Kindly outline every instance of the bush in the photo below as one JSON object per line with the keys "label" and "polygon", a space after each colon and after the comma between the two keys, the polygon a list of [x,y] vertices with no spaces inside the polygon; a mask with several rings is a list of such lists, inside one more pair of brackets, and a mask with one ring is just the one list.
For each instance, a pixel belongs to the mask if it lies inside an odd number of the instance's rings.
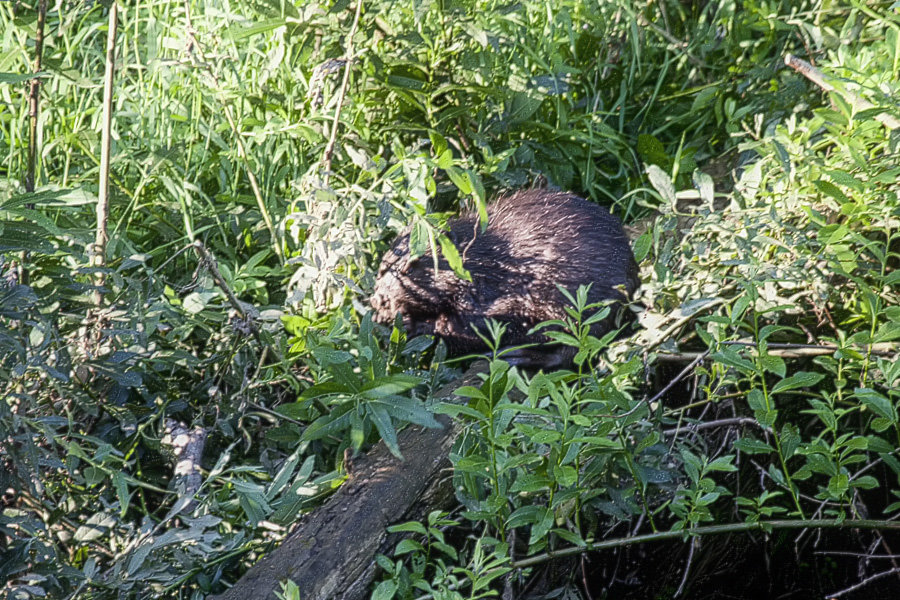
{"label": "bush", "polygon": [[[870,518],[882,530],[897,507],[897,329],[897,133],[884,130],[879,115],[896,112],[897,22],[890,6],[776,2],[655,3],[639,10],[630,3],[522,2],[392,3],[164,2],[119,5],[107,243],[97,263],[95,241],[109,3],[57,4],[39,20],[40,6],[0,2],[0,123],[4,143],[0,184],[0,575],[9,594],[21,596],[200,596],[224,588],[343,480],[343,457],[381,439],[398,452],[393,434],[406,422],[430,424],[429,393],[449,375],[439,348],[372,325],[363,314],[376,260],[393,233],[410,223],[438,247],[442,222],[460,204],[481,208],[493,192],[545,180],[609,205],[629,220],[654,215],[635,245],[643,270],[643,333],[612,345],[577,335],[585,360],[577,372],[524,376],[498,360],[458,417],[467,426],[453,453],[462,516],[436,515],[390,560],[376,596],[408,597],[430,588],[449,594],[492,594],[549,557],[620,542],[626,530],[673,536],[714,523],[740,531],[776,517],[799,528]],[[814,57],[839,88],[826,103],[781,62],[785,52]],[[688,384],[658,393],[645,378],[667,361],[695,359]],[[199,478],[176,474],[176,430],[205,443]],[[29,87],[41,82],[32,136]],[[857,111],[850,94],[866,97],[876,108]],[[739,170],[734,190],[718,174]]]}

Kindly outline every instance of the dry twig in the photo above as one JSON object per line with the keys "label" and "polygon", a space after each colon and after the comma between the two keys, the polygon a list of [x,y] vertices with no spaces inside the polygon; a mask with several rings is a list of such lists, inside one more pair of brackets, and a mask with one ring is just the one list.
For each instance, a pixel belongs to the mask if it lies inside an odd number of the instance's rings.
{"label": "dry twig", "polygon": [[[845,89],[838,90],[831,82],[829,77],[809,63],[788,53],[784,60],[786,65],[798,72],[827,92],[836,92],[843,98],[851,103],[856,111],[861,111],[876,108],[874,104],[855,94]],[[900,129],[900,120],[886,113],[882,113],[875,116],[877,120],[890,129]]]}
{"label": "dry twig", "polygon": [[99,174],[99,187],[96,213],[97,221],[95,242],[91,254],[91,266],[98,269],[94,276],[96,288],[93,295],[94,304],[99,306],[103,299],[102,289],[105,279],[102,269],[105,265],[105,256],[109,237],[108,230],[109,204],[109,177],[111,157],[111,138],[113,91],[115,68],[115,53],[118,21],[118,4],[113,0],[109,9],[102,114],[101,150]]}

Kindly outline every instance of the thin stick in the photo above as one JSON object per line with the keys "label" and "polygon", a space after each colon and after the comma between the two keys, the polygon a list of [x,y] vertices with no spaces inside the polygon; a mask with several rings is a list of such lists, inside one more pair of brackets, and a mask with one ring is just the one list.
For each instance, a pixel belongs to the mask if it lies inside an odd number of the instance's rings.
{"label": "thin stick", "polygon": [[675,428],[662,431],[663,436],[677,435],[682,432],[693,432],[704,429],[708,429],[725,426],[742,425],[746,424],[760,426],[758,420],[748,417],[736,417],[712,421],[683,425]]}
{"label": "thin stick", "polygon": [[[26,193],[31,193],[35,191],[38,133],[39,102],[41,82],[41,78],[36,76],[30,80],[30,89],[29,108],[30,115],[27,171],[24,185]],[[46,0],[40,0],[38,7],[38,15],[35,39],[35,54],[32,72],[36,75],[42,70],[42,58],[46,12]]]}
{"label": "thin stick", "polygon": [[693,368],[705,358],[709,355],[709,351],[700,354],[663,388],[654,397],[647,401],[647,405],[657,401],[677,383],[692,372]]}
{"label": "thin stick", "polygon": [[589,542],[582,546],[576,546],[550,551],[509,563],[509,567],[520,569],[544,563],[552,559],[577,555],[586,552],[608,549],[651,542],[686,539],[692,536],[715,535],[756,531],[769,531],[781,529],[837,529],[900,530],[900,522],[895,521],[836,519],[793,519],[755,522],[743,522],[719,525],[703,526],[677,531],[665,531],[596,542]]}
{"label": "thin stick", "polygon": [[[98,202],[96,211],[97,217],[96,237],[90,261],[93,267],[98,268],[105,266],[105,258],[108,241],[109,191],[109,176],[111,156],[111,139],[113,92],[115,65],[115,48],[117,33],[117,2],[113,1],[110,6],[109,13],[103,100]],[[105,281],[105,277],[101,269],[94,275],[96,288],[93,296],[94,304],[99,306],[103,301],[102,287]]]}
{"label": "thin stick", "polygon": [[890,570],[877,573],[864,579],[853,585],[842,590],[827,594],[826,597],[830,599],[834,598],[838,598],[852,592],[862,588],[877,580],[900,572],[898,569],[890,569]]}
{"label": "thin stick", "polygon": [[[846,89],[837,90],[824,73],[809,63],[790,54],[786,54],[784,60],[785,64],[804,76],[825,91],[838,93],[842,97],[850,102],[856,111],[862,111],[876,108],[874,104]],[[875,116],[877,120],[890,129],[900,129],[900,120],[886,113],[882,113]]]}
{"label": "thin stick", "polygon": [[692,538],[690,543],[689,554],[684,569],[682,578],[679,586],[672,598],[679,598],[683,592],[687,582],[690,571],[691,563],[692,565],[695,550],[697,543],[697,538]]}
{"label": "thin stick", "polygon": [[[768,344],[767,355],[785,358],[806,358],[833,354],[840,349],[837,345],[831,344],[810,345],[806,344]],[[900,350],[900,344],[889,342],[884,342],[864,346],[852,345],[848,348],[863,354],[888,357],[896,355]],[[671,362],[683,362],[703,360],[707,358],[709,351],[703,352],[682,352],[678,353],[666,352],[657,353],[657,360]],[[757,347],[755,342],[747,342],[733,341],[722,343],[726,345]]]}
{"label": "thin stick", "polygon": [[225,295],[229,303],[239,316],[246,319],[248,315],[244,307],[231,289],[219,270],[216,261],[214,257],[200,240],[196,240],[193,245],[196,253],[200,256],[202,264],[206,267],[216,283]]}
{"label": "thin stick", "polygon": [[353,22],[347,39],[344,72],[340,90],[339,89],[338,99],[333,118],[329,140],[323,154],[322,165],[323,163],[323,183],[327,188],[330,175],[333,154],[342,106],[348,85],[350,72],[353,60],[353,37],[356,32],[361,12],[362,0],[357,0],[356,8]]}
{"label": "thin stick", "polygon": [[[27,193],[33,193],[35,189],[37,155],[40,89],[40,78],[36,76],[41,70],[46,11],[46,0],[40,0],[38,7],[38,17],[35,38],[35,53],[33,65],[34,78],[30,81],[29,132],[28,153],[24,188]],[[16,269],[18,281],[24,285],[29,285],[30,274],[25,265],[30,262],[29,253],[26,249],[22,252],[21,259]],[[34,208],[34,203],[27,203],[26,206],[29,210]]]}

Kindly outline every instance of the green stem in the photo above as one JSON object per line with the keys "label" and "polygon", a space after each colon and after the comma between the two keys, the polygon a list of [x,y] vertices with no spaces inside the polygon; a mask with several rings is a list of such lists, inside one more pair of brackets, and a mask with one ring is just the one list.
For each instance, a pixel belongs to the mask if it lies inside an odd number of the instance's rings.
{"label": "green stem", "polygon": [[[488,436],[488,440],[490,447],[492,482],[493,489],[492,494],[501,495],[501,488],[497,466],[497,448],[495,436],[495,412],[497,401],[494,396],[494,381],[489,377],[489,394],[488,399],[489,403]],[[505,539],[506,535],[505,530],[505,525],[506,515],[499,515],[497,526],[499,539]]]}
{"label": "green stem", "polygon": [[[782,472],[785,478],[786,486],[793,500],[798,513],[801,518],[805,518],[805,514],[799,502],[799,496],[791,477],[783,451],[779,433],[776,424],[772,424],[772,433]],[[771,398],[766,384],[765,371],[761,362],[762,356],[762,352],[757,352],[754,360],[760,380],[767,413],[773,410]],[[758,313],[754,311],[753,316],[754,332],[754,336],[759,346],[759,336]]]}

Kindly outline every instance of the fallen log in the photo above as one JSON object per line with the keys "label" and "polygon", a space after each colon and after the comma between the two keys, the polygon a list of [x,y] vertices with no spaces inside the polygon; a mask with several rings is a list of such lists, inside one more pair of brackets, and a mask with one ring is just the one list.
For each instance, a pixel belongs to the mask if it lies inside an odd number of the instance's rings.
{"label": "fallen log", "polygon": [[[443,428],[406,427],[397,437],[404,460],[395,458],[382,443],[353,462],[349,478],[325,504],[306,516],[281,545],[257,563],[227,591],[213,598],[217,600],[253,600],[274,599],[282,581],[289,579],[296,583],[304,600],[359,600],[369,597],[369,589],[375,574],[374,556],[378,553],[388,553],[400,537],[387,535],[386,528],[392,524],[410,520],[420,520],[432,510],[449,507],[454,501],[448,454],[457,433],[450,419],[442,414],[436,418]],[[437,401],[464,402],[452,393],[462,385],[480,385],[478,374],[487,371],[486,363],[480,360],[462,376],[443,387],[435,396]]]}

